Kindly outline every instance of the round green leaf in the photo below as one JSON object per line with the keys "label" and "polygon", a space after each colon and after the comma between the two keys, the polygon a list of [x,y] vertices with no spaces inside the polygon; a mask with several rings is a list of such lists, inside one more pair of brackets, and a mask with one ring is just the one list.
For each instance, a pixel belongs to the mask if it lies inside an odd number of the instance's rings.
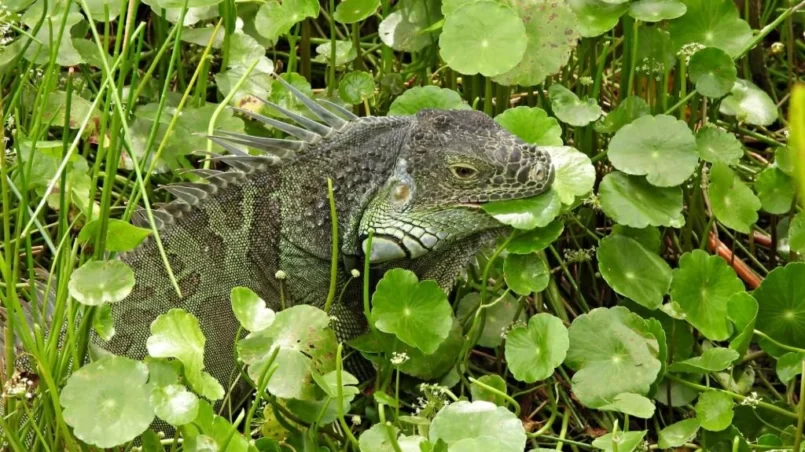
{"label": "round green leaf", "polygon": [[555,221],[543,228],[537,228],[519,235],[512,239],[509,243],[506,249],[509,253],[516,254],[528,254],[545,249],[561,235],[564,229],[564,224],[560,221]]}
{"label": "round green leaf", "polygon": [[611,111],[600,121],[594,125],[595,130],[600,133],[615,133],[624,126],[643,116],[650,115],[650,109],[645,100],[637,96],[629,96],[620,103],[617,108]]}
{"label": "round green leaf", "polygon": [[[501,344],[503,340],[503,334],[512,324],[525,316],[520,309],[520,305],[517,299],[510,294],[505,294],[501,300],[485,310],[485,317],[484,328],[477,343],[483,347],[494,348]],[[471,316],[474,316],[480,304],[480,294],[477,292],[471,292],[463,297],[460,301],[456,314],[462,324],[466,324]],[[488,303],[498,298],[496,295],[489,298]]]}
{"label": "round green leaf", "polygon": [[719,391],[707,391],[701,395],[695,407],[696,413],[696,417],[700,422],[703,429],[711,431],[721,431],[727,428],[731,425],[734,414],[733,408],[734,404],[732,397],[727,393]]}
{"label": "round green leaf", "polygon": [[662,303],[664,295],[668,292],[671,284],[672,272],[670,266],[657,254],[645,248],[637,241],[625,236],[614,235],[604,238],[600,243],[597,254],[601,274],[609,285],[618,293],[633,300],[650,309],[657,309]]}
{"label": "round green leaf", "polygon": [[396,10],[387,16],[380,24],[378,32],[383,43],[392,48],[399,51],[416,52],[431,44],[436,43],[435,32],[428,29],[442,19],[439,2],[435,2],[424,0],[402,0],[397,3]]}
{"label": "round green leaf", "polygon": [[644,419],[649,419],[654,415],[655,409],[655,405],[651,400],[644,396],[632,393],[622,393],[615,396],[611,402],[598,407],[599,410],[606,411],[616,411]]}
{"label": "round green leaf", "polygon": [[127,264],[119,259],[105,261],[88,261],[70,275],[68,286],[69,294],[76,300],[83,304],[91,306],[98,306],[104,303],[113,303],[118,302],[126,298],[134,287],[135,281],[133,272]]}
{"label": "round green leaf", "polygon": [[617,449],[618,452],[634,452],[642,444],[646,431],[631,431],[627,432],[619,431],[616,433],[609,433],[593,440],[593,446],[606,452],[613,452]]}
{"label": "round green leaf", "polygon": [[751,232],[752,225],[758,221],[758,211],[761,207],[761,202],[748,186],[726,165],[722,163],[715,163],[710,170],[710,179],[709,194],[712,210],[718,220],[728,227],[742,233],[747,234]]}
{"label": "round green leaf", "polygon": [[472,108],[464,102],[459,93],[446,88],[442,88],[432,85],[422,87],[415,87],[406,91],[394,100],[389,108],[388,116],[396,116],[413,115],[423,109],[466,110]]}
{"label": "round green leaf", "polygon": [[[389,334],[379,333],[386,356],[392,356],[396,353],[406,355],[410,358],[397,368],[403,373],[424,380],[433,380],[446,374],[455,364],[462,347],[465,341],[459,321],[454,319],[448,336],[432,354],[426,354],[419,349],[408,345]],[[501,338],[499,330],[496,337]],[[514,316],[513,312],[509,315]]]}
{"label": "round green leaf", "polygon": [[698,156],[695,138],[686,123],[668,115],[643,116],[620,129],[612,139],[609,145],[608,156],[614,167],[623,172],[632,175],[647,175],[648,182],[659,187],[670,187],[680,185],[692,175],[698,163]]}
{"label": "round green leaf", "polygon": [[412,271],[402,269],[392,269],[385,274],[378,284],[372,299],[371,322],[381,331],[395,335],[402,341],[421,350],[427,354],[433,353],[448,336],[452,323],[452,310],[444,292],[433,279],[420,282]]}
{"label": "round green leaf", "polygon": [[152,392],[150,398],[151,405],[153,406],[157,416],[174,426],[178,426],[190,423],[195,419],[198,413],[199,404],[196,395],[186,390],[184,386],[180,385],[156,386]]}
{"label": "round green leaf", "polygon": [[536,2],[529,0],[506,0],[508,4],[512,6],[521,18],[525,28],[527,39],[527,45],[522,60],[511,70],[495,77],[494,81],[503,85],[518,85],[529,86],[541,84],[547,77],[558,73],[567,62],[573,49],[575,48],[579,38],[576,16],[573,11],[564,0],[547,0]]}
{"label": "round green leaf", "polygon": [[737,351],[729,348],[717,347],[703,351],[703,355],[674,363],[669,368],[670,371],[677,372],[706,374],[723,370],[728,368],[734,361],[740,357]]}
{"label": "round green leaf", "polygon": [[[470,388],[472,399],[472,401],[487,401],[499,406],[505,407],[507,403],[506,399],[500,395],[488,389],[483,387],[472,381]],[[503,394],[507,394],[506,382],[503,378],[496,374],[492,374],[488,375],[484,375],[478,378],[478,382],[497,390]]]}
{"label": "round green leaf", "polygon": [[244,328],[249,331],[257,331],[262,330],[270,326],[276,317],[274,311],[266,307],[265,301],[250,289],[246,287],[234,287],[231,291],[231,302],[235,317]]}
{"label": "round green leaf", "polygon": [[648,227],[639,229],[617,224],[612,226],[612,231],[611,235],[616,236],[623,236],[628,237],[638,242],[646,249],[656,254],[660,254],[661,248],[661,235],[659,229],[655,227]]}
{"label": "round green leaf", "polygon": [[763,210],[770,213],[780,215],[788,213],[791,209],[794,198],[794,186],[793,179],[776,167],[768,167],[758,175],[755,185],[755,189],[760,200]]}
{"label": "round green leaf", "polygon": [[791,346],[800,347],[805,343],[805,287],[802,283],[805,279],[805,263],[791,263],[783,267],[779,267],[770,272],[753,294],[759,305],[756,328],[777,341]]}
{"label": "round green leaf", "polygon": [[561,127],[556,119],[548,116],[546,112],[540,108],[534,107],[519,106],[511,109],[508,109],[494,118],[497,123],[527,143],[545,146],[562,146],[563,142],[561,137],[562,133]]}
{"label": "round green leaf", "polygon": [[485,76],[490,77],[504,73],[515,67],[520,62],[526,49],[527,37],[523,22],[513,10],[493,1],[479,1],[461,7],[446,18],[439,40],[441,54],[447,64],[453,69],[463,74],[472,75],[479,73]]}
{"label": "round green leaf", "polygon": [[739,292],[731,297],[728,302],[727,311],[729,320],[733,322],[736,330],[738,334],[732,339],[729,345],[731,349],[736,350],[741,355],[745,354],[751,342],[753,336],[757,318],[758,308],[758,304],[754,297],[746,292]]}
{"label": "round green leaf", "polygon": [[687,10],[686,5],[678,0],[640,0],[629,5],[629,15],[638,20],[645,22],[658,22],[664,20],[676,19],[684,15]]}
{"label": "round green leaf", "polygon": [[805,361],[805,353],[801,352],[789,352],[782,356],[777,360],[776,371],[777,376],[784,383],[789,383],[798,375],[802,374],[802,361]]}
{"label": "round green leaf", "polygon": [[687,44],[695,43],[709,47],[716,47],[723,50],[732,57],[737,56],[752,39],[752,31],[750,26],[744,21],[739,18],[738,10],[732,0],[683,0],[687,8],[687,14],[670,22],[670,31],[672,39],[677,51]]}
{"label": "round green leaf", "polygon": [[154,418],[154,412],[149,402],[150,388],[146,383],[148,376],[148,369],[145,364],[128,358],[114,356],[93,362],[79,369],[71,375],[61,393],[59,400],[64,409],[63,413],[65,422],[73,428],[76,437],[87,443],[103,448],[109,448],[131,441],[147,429]]}
{"label": "round green leaf", "polygon": [[715,341],[726,340],[730,335],[729,323],[727,317],[727,307],[729,299],[735,294],[744,291],[744,286],[733,270],[724,260],[717,256],[711,256],[699,249],[692,252],[686,253],[680,258],[679,267],[673,271],[673,279],[671,287],[672,298],[680,307],[686,315],[686,320],[700,331],[707,338]]}
{"label": "round green leaf", "polygon": [[[107,251],[113,251],[117,252],[133,250],[147,237],[151,234],[151,230],[138,227],[124,221],[111,218],[107,220],[107,232],[105,242],[105,247]],[[100,233],[101,220],[97,219],[85,225],[81,230],[78,236],[78,240],[82,243],[88,243],[94,240]]]}
{"label": "round green leaf", "polygon": [[538,227],[544,227],[551,223],[558,215],[562,205],[558,193],[552,188],[546,192],[533,198],[486,203],[481,208],[502,223],[509,225],[517,229],[529,230]]}
{"label": "round green leaf", "polygon": [[594,98],[588,98],[583,101],[574,93],[563,86],[559,84],[552,84],[549,89],[549,96],[554,113],[560,121],[573,126],[582,127],[598,119],[604,113]]}
{"label": "round green leaf", "polygon": [[333,19],[342,23],[349,24],[361,21],[371,16],[377,10],[380,5],[380,0],[344,0],[339,3],[333,16]]}
{"label": "round green leaf", "polygon": [[358,104],[373,96],[375,88],[374,81],[370,73],[359,71],[354,71],[344,75],[338,86],[338,91],[341,99],[350,104]]}
{"label": "round green leaf", "polygon": [[553,374],[555,368],[559,366],[564,360],[569,346],[569,339],[567,330],[560,319],[547,313],[539,313],[529,319],[528,325],[512,329],[508,334],[505,349],[505,356],[509,368],[516,379],[528,383],[544,380]]}
{"label": "round green leaf", "polygon": [[685,219],[682,213],[683,204],[681,187],[660,188],[649,184],[644,177],[629,176],[619,172],[614,172],[604,177],[599,187],[599,192],[601,207],[605,214],[619,224],[639,228],[644,228],[648,226],[663,226],[680,227],[685,224]]}
{"label": "round green leaf", "polygon": [[459,401],[448,405],[437,413],[431,423],[429,431],[429,440],[434,443],[441,438],[450,448],[462,440],[483,437],[491,437],[497,441],[496,452],[522,452],[525,448],[527,438],[522,423],[514,414],[506,409],[484,401],[469,402],[465,401]]}
{"label": "round green leaf", "polygon": [[561,203],[568,205],[573,204],[577,196],[584,196],[591,192],[595,183],[596,171],[589,157],[572,147],[563,146],[561,147],[547,147],[543,149],[550,154],[552,163],[555,169],[555,179],[551,188],[558,194]]}
{"label": "round green leaf", "polygon": [[540,292],[546,288],[550,280],[550,270],[544,260],[538,254],[508,254],[504,261],[504,276],[507,284],[511,290],[520,295],[527,296],[534,292]]}
{"label": "round green leaf", "polygon": [[790,249],[792,252],[805,253],[805,212],[798,212],[790,222],[789,233]]}
{"label": "round green leaf", "polygon": [[690,58],[689,65],[689,77],[696,85],[696,90],[701,94],[708,97],[717,98],[721,98],[730,92],[737,79],[737,70],[731,57],[722,50],[714,47],[710,47],[698,51]]}
{"label": "round green leaf", "polygon": [[217,400],[222,398],[224,394],[224,389],[216,379],[204,371],[204,348],[206,340],[201,329],[197,318],[180,308],[174,308],[156,318],[150,326],[151,334],[147,340],[146,344],[149,355],[158,358],[175,358],[182,362],[186,378],[193,390],[210,400]]}
{"label": "round green leaf", "polygon": [[700,421],[696,418],[682,420],[662,429],[658,434],[659,438],[658,445],[661,449],[666,449],[680,447],[692,440],[696,435],[701,425]]}
{"label": "round green leaf", "polygon": [[[357,51],[351,41],[336,40],[335,43],[335,66],[343,66],[357,58]],[[314,59],[322,63],[331,64],[331,44],[328,42],[318,45],[316,48],[317,55]]]}
{"label": "round green leaf", "polygon": [[275,348],[280,347],[273,365],[276,369],[268,382],[267,389],[270,393],[278,397],[305,400],[315,400],[321,393],[311,374],[315,372],[322,375],[335,370],[335,355],[337,343],[334,331],[330,327],[330,317],[322,310],[309,305],[297,305],[281,311],[276,314],[274,322],[266,329],[251,333],[237,343],[238,354],[241,360],[248,364],[248,374],[255,381],[259,381]]}
{"label": "round green leaf", "polygon": [[579,21],[579,31],[582,37],[595,37],[603,34],[615,27],[618,23],[621,16],[628,10],[629,6],[628,2],[617,2],[602,0],[568,0],[569,5],[571,6],[576,14]]}
{"label": "round green leaf", "polygon": [[776,105],[769,95],[750,81],[738,79],[732,88],[731,94],[722,101],[719,111],[723,114],[736,117],[740,121],[759,126],[768,126],[774,123],[778,117],[778,110]]}
{"label": "round green leaf", "polygon": [[742,145],[738,139],[732,134],[725,131],[715,126],[710,124],[701,128],[696,135],[697,150],[701,158],[706,161],[712,163],[722,163],[730,165],[737,164],[738,160],[742,157],[744,153]]}
{"label": "round green leaf", "polygon": [[400,435],[397,427],[378,423],[363,432],[359,438],[359,446],[361,452],[394,452],[395,449],[389,438],[389,429],[396,439],[401,451],[402,452],[420,452],[420,443],[427,441],[422,436],[410,436]]}
{"label": "round green leaf", "polygon": [[657,357],[659,353],[658,342],[649,331],[646,321],[624,307],[597,308],[576,318],[569,328],[570,345],[565,362],[568,366],[576,371],[572,379],[573,393],[584,405],[593,408],[609,405],[616,396],[623,393],[647,394],[651,385],[656,379],[661,368],[661,363]]}

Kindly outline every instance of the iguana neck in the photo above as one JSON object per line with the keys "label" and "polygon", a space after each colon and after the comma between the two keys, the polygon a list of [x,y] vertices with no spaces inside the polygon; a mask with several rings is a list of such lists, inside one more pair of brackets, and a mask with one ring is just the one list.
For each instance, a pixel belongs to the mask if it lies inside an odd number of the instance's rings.
{"label": "iguana neck", "polygon": [[342,255],[357,255],[359,247],[357,233],[361,215],[370,198],[390,175],[414,118],[410,117],[361,118],[345,131],[327,139],[301,156],[297,161],[281,170],[282,179],[280,193],[281,219],[280,267],[290,276],[304,274],[303,281],[297,280],[297,285],[316,286],[320,277],[309,267],[316,266],[328,273],[330,265],[322,264],[331,260],[331,219],[328,194],[328,179],[332,180],[334,197],[338,219],[339,245]]}

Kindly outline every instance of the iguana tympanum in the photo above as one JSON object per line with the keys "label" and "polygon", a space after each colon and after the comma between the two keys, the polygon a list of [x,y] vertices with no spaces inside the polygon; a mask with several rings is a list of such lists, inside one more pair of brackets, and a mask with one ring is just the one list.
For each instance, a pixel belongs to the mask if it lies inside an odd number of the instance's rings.
{"label": "iguana tympanum", "polygon": [[[329,290],[332,247],[328,184],[330,178],[337,212],[341,265],[337,275],[339,292],[368,253],[376,277],[391,268],[407,268],[423,279],[433,279],[446,291],[486,240],[503,226],[479,208],[485,202],[530,197],[544,192],[554,180],[554,170],[547,153],[518,139],[481,112],[424,110],[411,117],[359,117],[329,102],[317,103],[277,77],[321,122],[311,120],[266,101],[266,105],[299,124],[293,125],[246,111],[240,113],[284,132],[297,140],[276,139],[220,132],[211,139],[231,152],[211,158],[229,167],[227,171],[196,170],[209,183],[180,183],[164,187],[178,198],[155,213],[166,254],[182,294],[181,299],[172,286],[153,238],[121,258],[134,269],[136,283],[131,294],[112,308],[117,333],[108,343],[96,338],[96,342],[113,353],[140,359],[145,357],[149,326],[157,316],[179,306],[197,317],[206,339],[205,367],[225,388],[237,374],[234,344],[239,325],[231,310],[230,293],[234,286],[248,286],[277,311],[280,307],[281,283],[286,307],[298,304],[324,305]],[[348,284],[342,303],[333,306],[336,334],[344,341],[365,331],[360,284]],[[233,143],[264,152],[258,156],[246,154]],[[372,250],[366,250],[366,238],[373,231]]]}

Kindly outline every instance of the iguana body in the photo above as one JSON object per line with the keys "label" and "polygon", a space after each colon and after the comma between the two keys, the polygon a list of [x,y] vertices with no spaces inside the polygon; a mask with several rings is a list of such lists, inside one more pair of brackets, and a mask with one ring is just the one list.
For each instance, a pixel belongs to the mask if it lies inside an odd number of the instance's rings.
{"label": "iguana body", "polygon": [[[281,284],[285,307],[302,303],[323,307],[330,285],[331,251],[331,223],[327,179],[331,179],[337,215],[341,261],[337,275],[339,293],[351,277],[351,269],[362,266],[364,252],[369,253],[375,279],[394,266],[412,270],[422,279],[433,279],[448,291],[463,268],[501,224],[478,209],[482,202],[533,196],[545,191],[554,178],[548,154],[517,139],[480,112],[425,110],[415,116],[358,118],[341,109],[337,116],[286,84],[327,126],[283,111],[305,129],[253,114],[249,115],[298,137],[299,141],[270,139],[231,134],[213,139],[234,154],[213,158],[232,167],[226,172],[198,171],[209,183],[176,185],[167,187],[178,199],[154,214],[160,226],[160,237],[182,294],[181,298],[173,288],[153,238],[122,257],[134,270],[136,283],[130,295],[112,308],[117,333],[108,343],[97,337],[93,340],[114,354],[140,359],[147,356],[146,343],[154,319],[172,308],[182,308],[197,316],[206,339],[205,367],[226,389],[238,374],[234,345],[239,326],[231,310],[230,293],[234,286],[249,286],[275,310],[281,309]],[[360,283],[348,284],[342,302],[333,306],[339,340],[351,339],[365,330]],[[261,157],[244,154],[231,142],[266,151]],[[372,251],[364,249],[368,231],[375,232]]]}

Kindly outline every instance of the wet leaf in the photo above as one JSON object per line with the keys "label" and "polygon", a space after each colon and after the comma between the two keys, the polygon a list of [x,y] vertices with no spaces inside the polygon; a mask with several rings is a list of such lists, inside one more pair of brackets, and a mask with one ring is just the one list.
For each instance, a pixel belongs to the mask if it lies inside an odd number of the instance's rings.
{"label": "wet leaf", "polygon": [[778,267],[770,272],[753,294],[759,305],[756,328],[777,341],[790,346],[801,347],[805,342],[805,286],[800,282],[805,281],[805,263],[790,263],[783,267]]}
{"label": "wet leaf", "polygon": [[758,211],[761,207],[761,202],[748,186],[726,165],[722,163],[716,163],[711,167],[709,194],[713,212],[718,220],[728,227],[744,234],[750,233],[752,226],[758,221]]}
{"label": "wet leaf", "polygon": [[705,374],[720,371],[728,368],[734,361],[740,357],[737,351],[730,348],[716,347],[704,351],[702,355],[682,361],[675,362],[668,369],[673,372],[696,373]]}
{"label": "wet leaf", "polygon": [[514,108],[508,109],[494,118],[497,123],[527,143],[545,146],[562,146],[563,142],[561,137],[562,133],[561,127],[556,119],[548,116],[546,112],[540,108],[534,107],[519,106]]}
{"label": "wet leaf", "polygon": [[88,261],[70,275],[68,286],[69,294],[76,300],[83,304],[91,306],[97,306],[107,303],[116,303],[126,298],[133,288],[135,283],[134,274],[130,267],[124,262],[118,259],[104,261]]}
{"label": "wet leaf", "polygon": [[485,76],[490,77],[502,74],[514,68],[521,60],[526,49],[527,41],[526,29],[523,22],[513,10],[496,2],[484,0],[465,5],[446,17],[439,42],[441,56],[450,67],[458,72],[469,75],[480,73]]}
{"label": "wet leaf", "polygon": [[639,118],[650,114],[650,110],[648,104],[641,97],[635,96],[629,96],[620,103],[615,109],[610,112],[601,120],[594,125],[595,130],[600,133],[615,133],[624,126],[631,123]]}
{"label": "wet leaf", "polygon": [[658,255],[642,246],[639,242],[628,237],[615,235],[604,238],[600,243],[597,254],[601,274],[608,284],[618,293],[633,300],[650,309],[656,309],[662,304],[663,298],[670,288],[672,274],[670,266]]}
{"label": "wet leaf", "polygon": [[356,71],[345,74],[338,85],[338,91],[341,99],[350,104],[358,104],[373,96],[375,88],[374,81],[370,73],[360,71]]}
{"label": "wet leaf", "polygon": [[680,447],[692,440],[696,436],[701,424],[699,420],[695,418],[682,420],[664,428],[659,433],[659,439],[658,446],[663,449]]}
{"label": "wet leaf", "polygon": [[576,318],[569,328],[570,344],[565,364],[576,371],[572,379],[573,394],[586,406],[596,408],[607,405],[619,394],[630,393],[641,395],[647,394],[658,375],[661,365],[658,356],[659,350],[657,341],[649,331],[646,321],[622,306],[612,308],[597,308]]}
{"label": "wet leaf", "polygon": [[723,163],[729,165],[737,164],[738,160],[742,157],[744,153],[742,145],[738,139],[732,134],[725,131],[715,126],[709,124],[701,128],[696,135],[697,150],[701,158],[706,161],[712,163]]}
{"label": "wet leaf", "polygon": [[623,172],[632,175],[647,175],[648,182],[659,187],[673,187],[681,184],[692,175],[698,163],[697,148],[695,138],[685,123],[671,116],[660,115],[656,116],[644,116],[621,128],[612,139],[609,146],[608,156],[614,167]]}
{"label": "wet leaf", "polygon": [[433,353],[448,336],[452,323],[452,311],[444,291],[432,280],[419,281],[413,272],[402,269],[392,269],[381,279],[372,298],[371,320],[380,331],[393,334],[402,341],[421,350],[427,354]]}
{"label": "wet leaf", "polygon": [[634,18],[644,22],[658,22],[664,20],[676,19],[682,16],[686,13],[687,9],[686,5],[678,0],[640,0],[629,5],[629,15]]}
{"label": "wet leaf", "polygon": [[[506,409],[484,401],[469,402],[465,401],[458,401],[446,406],[433,418],[429,431],[429,439],[433,443],[440,439],[452,447],[459,441],[484,437],[489,437],[497,442],[496,452],[521,452],[525,449],[526,439],[525,431],[521,422],[514,414]],[[495,425],[494,429],[488,428]]]}
{"label": "wet leaf", "polygon": [[406,91],[394,100],[389,108],[389,116],[395,116],[412,115],[423,109],[429,108],[434,109],[453,110],[466,110],[471,108],[461,97],[458,93],[446,88],[442,88],[432,85],[421,87],[415,87]]}
{"label": "wet leaf", "polygon": [[701,395],[695,407],[696,411],[696,418],[700,421],[701,425],[705,430],[717,432],[726,429],[731,425],[734,414],[733,410],[734,402],[729,394],[719,391],[707,391]]}
{"label": "wet leaf", "polygon": [[730,92],[737,79],[737,70],[731,57],[721,49],[714,47],[710,47],[698,51],[690,58],[689,65],[689,77],[696,85],[696,90],[702,95],[713,98],[721,98]]}
{"label": "wet leaf", "polygon": [[508,366],[514,378],[522,382],[531,383],[543,380],[551,376],[556,368],[564,361],[569,345],[568,331],[560,319],[547,313],[539,313],[529,319],[528,325],[512,329],[508,334],[505,349],[505,355]]}
{"label": "wet leaf", "polygon": [[483,204],[482,209],[502,223],[509,225],[517,229],[529,230],[539,227],[544,227],[551,223],[558,215],[562,205],[558,194],[554,189],[548,191],[535,197],[517,200],[503,201]]}
{"label": "wet leaf", "polygon": [[579,21],[579,31],[582,37],[595,37],[603,34],[615,27],[618,23],[621,16],[628,10],[629,6],[628,2],[624,2],[601,0],[568,0],[569,5],[574,9]]}
{"label": "wet leaf", "polygon": [[281,398],[307,400],[313,401],[319,399],[320,391],[312,376],[313,371],[321,375],[335,370],[335,355],[337,344],[334,331],[330,327],[330,318],[324,311],[309,305],[297,305],[281,311],[276,314],[274,321],[268,328],[251,333],[239,341],[237,348],[240,359],[249,365],[248,374],[255,381],[259,381],[264,372],[271,372],[266,367],[274,349],[278,347],[279,351],[272,366],[275,370],[267,384],[267,392]]}
{"label": "wet leaf", "polygon": [[724,260],[717,256],[711,256],[700,250],[696,250],[684,254],[680,259],[678,268],[674,270],[671,291],[672,298],[686,314],[686,320],[700,331],[707,338],[715,341],[726,340],[730,335],[730,325],[727,319],[727,306],[731,296],[744,291],[744,286],[731,267]]}
{"label": "wet leaf", "polygon": [[534,292],[540,292],[548,286],[551,275],[547,264],[543,258],[536,254],[508,254],[504,261],[504,275],[507,285],[514,292],[520,295],[527,296]]}
{"label": "wet leaf", "polygon": [[146,383],[148,376],[148,370],[145,364],[128,358],[115,356],[99,360],[82,367],[71,375],[61,393],[59,399],[64,410],[63,414],[65,422],[72,427],[76,437],[87,443],[103,448],[110,448],[132,440],[146,430],[154,418],[154,412],[149,402],[150,388]]}
{"label": "wet leaf", "polygon": [[791,209],[794,199],[794,184],[793,179],[784,173],[778,167],[768,167],[758,175],[755,185],[755,189],[760,200],[763,210],[770,213],[780,215],[788,213]]}
{"label": "wet leaf", "polygon": [[548,92],[553,110],[559,120],[570,125],[582,127],[598,119],[603,113],[603,111],[594,99],[588,98],[581,100],[576,94],[559,84],[552,84],[549,89]]}
{"label": "wet leaf", "polygon": [[599,187],[599,193],[602,209],[606,215],[619,224],[637,228],[643,228],[649,226],[661,226],[682,227],[685,223],[685,219],[682,213],[682,190],[678,187],[672,187],[662,188],[651,185],[643,177],[629,176],[619,172],[613,172],[604,177]]}
{"label": "wet leaf", "polygon": [[368,18],[376,12],[380,5],[380,0],[342,0],[337,6],[333,18],[339,22],[349,24],[361,21]]}
{"label": "wet leaf", "polygon": [[739,121],[760,126],[768,126],[776,122],[778,117],[778,111],[776,105],[769,95],[750,81],[738,79],[732,88],[731,94],[724,99],[720,106],[720,113],[730,116],[735,116]]}
{"label": "wet leaf", "polygon": [[683,0],[687,8],[687,14],[670,22],[670,31],[676,50],[682,49],[685,44],[697,43],[704,46],[720,48],[732,57],[736,57],[749,42],[752,38],[752,29],[744,20],[740,19],[738,11],[732,0]]}
{"label": "wet leaf", "polygon": [[180,385],[169,385],[154,388],[150,397],[150,401],[157,416],[174,426],[178,426],[190,423],[196,418],[199,406],[198,399],[196,395],[186,390],[184,386]]}
{"label": "wet leaf", "polygon": [[520,62],[512,69],[494,78],[495,82],[504,85],[518,85],[529,86],[541,84],[547,77],[558,73],[567,63],[572,51],[576,46],[579,38],[576,16],[573,11],[564,0],[546,0],[538,2],[527,0],[504,0],[504,4],[510,5],[519,15],[525,27],[527,42],[526,49]]}
{"label": "wet leaf", "polygon": [[223,397],[224,389],[218,381],[204,370],[204,348],[206,340],[196,318],[190,313],[178,308],[174,308],[156,318],[151,325],[151,333],[146,344],[149,355],[158,358],[175,358],[183,363],[185,376],[193,389],[206,398],[212,400],[217,400]]}
{"label": "wet leaf", "polygon": [[231,303],[234,314],[243,328],[252,332],[266,329],[275,321],[275,315],[274,311],[267,307],[265,301],[263,300],[249,288],[240,286],[242,287],[234,287],[231,291]]}

